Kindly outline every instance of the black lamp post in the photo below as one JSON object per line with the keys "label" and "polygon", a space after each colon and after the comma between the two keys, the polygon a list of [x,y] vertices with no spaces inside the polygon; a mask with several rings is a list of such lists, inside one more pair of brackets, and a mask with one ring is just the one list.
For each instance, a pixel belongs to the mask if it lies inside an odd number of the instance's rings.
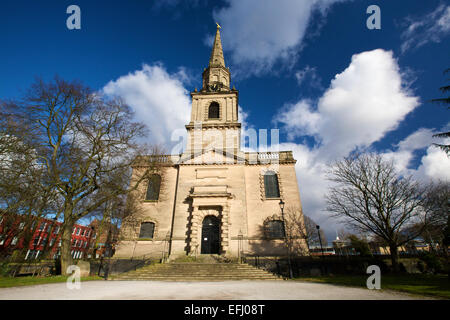
{"label": "black lamp post", "polygon": [[321,239],[320,230],[320,226],[318,225],[316,225],[316,227],[318,231],[318,235],[321,249],[322,255],[322,256],[324,255],[322,243]]}
{"label": "black lamp post", "polygon": [[287,245],[288,262],[289,268],[289,272],[290,278],[293,278],[293,273],[291,265],[290,250],[290,243],[287,237],[285,226],[284,212],[284,208],[285,204],[281,198],[279,204],[281,210],[283,223],[283,230],[285,241]]}

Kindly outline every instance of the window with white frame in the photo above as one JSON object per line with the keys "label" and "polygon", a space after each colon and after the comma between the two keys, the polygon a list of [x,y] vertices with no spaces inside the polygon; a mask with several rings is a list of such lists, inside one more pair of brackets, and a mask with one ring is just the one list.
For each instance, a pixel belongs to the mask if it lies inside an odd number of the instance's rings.
{"label": "window with white frame", "polygon": [[79,228],[78,227],[77,232],[77,233],[75,234],[80,235],[81,229]]}

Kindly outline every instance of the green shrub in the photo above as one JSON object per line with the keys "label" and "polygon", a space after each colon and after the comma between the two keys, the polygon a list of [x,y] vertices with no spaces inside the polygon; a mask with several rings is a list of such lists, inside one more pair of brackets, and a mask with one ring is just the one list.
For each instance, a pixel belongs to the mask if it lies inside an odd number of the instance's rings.
{"label": "green shrub", "polygon": [[11,275],[12,269],[8,262],[1,262],[0,265],[0,276],[3,277],[7,277]]}
{"label": "green shrub", "polygon": [[435,254],[431,253],[426,253],[425,255],[421,256],[421,260],[425,262],[426,266],[426,271],[434,273],[443,273],[444,271],[444,266],[441,260]]}

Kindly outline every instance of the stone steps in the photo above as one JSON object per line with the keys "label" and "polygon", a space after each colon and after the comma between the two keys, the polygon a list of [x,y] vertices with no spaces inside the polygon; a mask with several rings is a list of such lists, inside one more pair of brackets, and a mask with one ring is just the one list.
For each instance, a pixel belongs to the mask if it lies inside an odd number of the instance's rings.
{"label": "stone steps", "polygon": [[175,263],[157,264],[143,267],[135,271],[132,271],[118,275],[111,275],[108,280],[143,280],[166,281],[219,281],[242,280],[282,280],[282,278],[264,270],[256,268],[247,264],[229,263]]}

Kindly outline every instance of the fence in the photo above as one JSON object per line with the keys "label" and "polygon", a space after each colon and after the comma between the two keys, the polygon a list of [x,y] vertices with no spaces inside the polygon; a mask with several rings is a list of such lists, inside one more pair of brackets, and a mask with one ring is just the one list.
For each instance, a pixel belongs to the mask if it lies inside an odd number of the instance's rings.
{"label": "fence", "polygon": [[[291,264],[294,277],[308,276],[348,274],[360,275],[365,274],[368,266],[373,265],[379,266],[382,273],[388,273],[392,272],[390,256],[381,255],[371,257],[351,256],[323,256],[291,257]],[[284,277],[289,277],[289,265],[287,257],[276,257],[248,256],[242,259],[246,263]],[[427,261],[418,256],[404,256],[399,258],[400,270],[407,273],[445,272],[445,268],[438,270],[433,266],[429,265]]]}

